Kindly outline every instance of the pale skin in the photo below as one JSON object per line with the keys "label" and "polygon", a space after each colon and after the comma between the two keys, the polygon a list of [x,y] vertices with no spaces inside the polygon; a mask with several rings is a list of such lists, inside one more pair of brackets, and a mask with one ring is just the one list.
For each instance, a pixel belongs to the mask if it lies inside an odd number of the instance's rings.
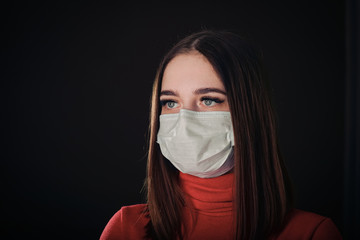
{"label": "pale skin", "polygon": [[162,81],[160,97],[160,101],[162,105],[161,114],[177,113],[182,109],[201,112],[206,111],[230,111],[226,94],[225,88],[221,80],[207,59],[203,55],[196,51],[178,55],[170,61],[165,69]]}

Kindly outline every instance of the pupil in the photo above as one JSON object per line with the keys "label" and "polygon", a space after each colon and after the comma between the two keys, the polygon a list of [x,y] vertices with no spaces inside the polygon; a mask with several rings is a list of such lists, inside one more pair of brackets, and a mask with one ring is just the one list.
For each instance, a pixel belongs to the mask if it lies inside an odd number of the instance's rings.
{"label": "pupil", "polygon": [[169,108],[173,108],[175,104],[174,102],[169,102],[168,105]]}
{"label": "pupil", "polygon": [[211,105],[212,101],[210,100],[205,100],[205,105]]}

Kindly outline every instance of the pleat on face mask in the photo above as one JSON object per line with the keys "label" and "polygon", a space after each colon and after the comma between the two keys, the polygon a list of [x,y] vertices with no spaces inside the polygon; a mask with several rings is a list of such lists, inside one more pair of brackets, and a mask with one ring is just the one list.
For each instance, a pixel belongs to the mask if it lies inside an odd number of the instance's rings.
{"label": "pleat on face mask", "polygon": [[234,144],[233,130],[230,112],[222,112],[218,111],[206,112],[198,112],[181,109],[179,113],[173,114],[168,114],[160,115],[160,126],[157,137],[157,141],[160,146],[162,154],[181,172],[204,178],[217,177],[227,172],[233,168],[233,157],[232,153]]}

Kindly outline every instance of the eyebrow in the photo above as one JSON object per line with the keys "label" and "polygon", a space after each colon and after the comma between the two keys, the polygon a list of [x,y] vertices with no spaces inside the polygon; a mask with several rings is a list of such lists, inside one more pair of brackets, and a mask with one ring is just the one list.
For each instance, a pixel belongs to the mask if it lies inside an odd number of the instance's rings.
{"label": "eyebrow", "polygon": [[166,95],[167,96],[178,96],[178,94],[177,94],[173,91],[169,90],[165,90],[160,92],[160,96]]}
{"label": "eyebrow", "polygon": [[[197,95],[210,93],[213,92],[219,93],[225,95],[226,95],[226,92],[220,89],[216,88],[202,88],[195,90],[193,93]],[[160,92],[160,96],[178,96],[178,95],[175,91],[169,90],[165,90]]]}
{"label": "eyebrow", "polygon": [[220,93],[221,94],[226,95],[226,92],[220,89],[216,88],[201,88],[196,90],[195,89],[194,93],[199,95],[200,94],[204,94],[212,92]]}

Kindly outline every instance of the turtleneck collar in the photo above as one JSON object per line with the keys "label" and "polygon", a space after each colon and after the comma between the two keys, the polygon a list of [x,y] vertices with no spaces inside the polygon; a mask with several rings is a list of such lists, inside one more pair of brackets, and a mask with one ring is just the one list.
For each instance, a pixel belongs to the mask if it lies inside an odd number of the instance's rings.
{"label": "turtleneck collar", "polygon": [[201,178],[180,172],[179,176],[180,184],[185,196],[186,200],[190,201],[191,205],[187,207],[192,208],[200,213],[208,215],[231,215],[233,208],[233,198],[234,174],[231,172],[221,176],[213,178]]}

